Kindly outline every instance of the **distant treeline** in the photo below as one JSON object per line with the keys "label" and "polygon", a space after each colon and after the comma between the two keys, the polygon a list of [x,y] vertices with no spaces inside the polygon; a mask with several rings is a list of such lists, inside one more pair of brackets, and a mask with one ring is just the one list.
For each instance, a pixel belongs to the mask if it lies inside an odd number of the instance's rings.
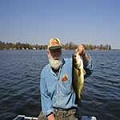
{"label": "distant treeline", "polygon": [[[37,45],[33,45],[26,43],[19,43],[21,42],[15,43],[7,43],[0,41],[0,50],[38,50],[47,49],[47,45],[41,45],[35,44]],[[111,50],[111,48],[112,50],[111,45],[106,44],[106,45],[101,44],[99,45],[93,45],[83,44],[87,51],[88,50]],[[68,42],[70,43],[67,43],[63,45],[62,44],[63,49],[65,49],[72,50],[77,48],[77,45],[72,42]]]}

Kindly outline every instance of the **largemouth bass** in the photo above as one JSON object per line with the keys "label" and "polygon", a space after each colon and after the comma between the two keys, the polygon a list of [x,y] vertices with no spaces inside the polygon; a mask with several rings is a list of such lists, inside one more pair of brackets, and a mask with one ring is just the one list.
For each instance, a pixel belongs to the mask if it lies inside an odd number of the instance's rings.
{"label": "largemouth bass", "polygon": [[80,100],[81,98],[82,91],[84,86],[84,76],[85,72],[83,66],[83,60],[81,56],[76,52],[75,52],[72,57],[72,63],[73,61],[72,66],[72,82],[73,88],[76,94],[76,100]]}

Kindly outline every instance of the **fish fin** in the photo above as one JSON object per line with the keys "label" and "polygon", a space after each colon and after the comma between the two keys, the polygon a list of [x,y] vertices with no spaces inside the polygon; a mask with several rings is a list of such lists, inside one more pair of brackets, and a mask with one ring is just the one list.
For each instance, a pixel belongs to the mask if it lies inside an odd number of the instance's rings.
{"label": "fish fin", "polygon": [[80,68],[78,71],[78,76],[82,75],[81,74]]}
{"label": "fish fin", "polygon": [[75,104],[76,104],[81,107],[82,105],[81,99],[76,96]]}
{"label": "fish fin", "polygon": [[86,71],[87,70],[83,69],[83,74],[86,75]]}

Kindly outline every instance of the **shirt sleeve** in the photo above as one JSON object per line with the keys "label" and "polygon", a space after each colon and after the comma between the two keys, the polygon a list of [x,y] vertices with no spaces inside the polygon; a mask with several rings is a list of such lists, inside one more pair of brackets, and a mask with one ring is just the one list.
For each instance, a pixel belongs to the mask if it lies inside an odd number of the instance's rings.
{"label": "shirt sleeve", "polygon": [[86,70],[85,78],[91,75],[93,71],[93,65],[91,56],[89,54],[90,58],[87,65],[85,67],[84,65],[85,72]]}
{"label": "shirt sleeve", "polygon": [[48,93],[47,87],[45,79],[45,71],[42,71],[41,74],[40,84],[40,88],[41,100],[42,110],[45,116],[49,115],[52,111],[53,113],[52,103],[50,95]]}

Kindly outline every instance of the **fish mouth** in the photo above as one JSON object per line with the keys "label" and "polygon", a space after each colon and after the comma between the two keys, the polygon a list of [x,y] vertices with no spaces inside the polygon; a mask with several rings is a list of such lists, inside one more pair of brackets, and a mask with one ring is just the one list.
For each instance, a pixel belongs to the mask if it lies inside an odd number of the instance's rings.
{"label": "fish mouth", "polygon": [[76,68],[80,67],[81,64],[79,60],[80,58],[79,54],[75,54],[77,53],[73,54],[74,66],[75,64]]}

